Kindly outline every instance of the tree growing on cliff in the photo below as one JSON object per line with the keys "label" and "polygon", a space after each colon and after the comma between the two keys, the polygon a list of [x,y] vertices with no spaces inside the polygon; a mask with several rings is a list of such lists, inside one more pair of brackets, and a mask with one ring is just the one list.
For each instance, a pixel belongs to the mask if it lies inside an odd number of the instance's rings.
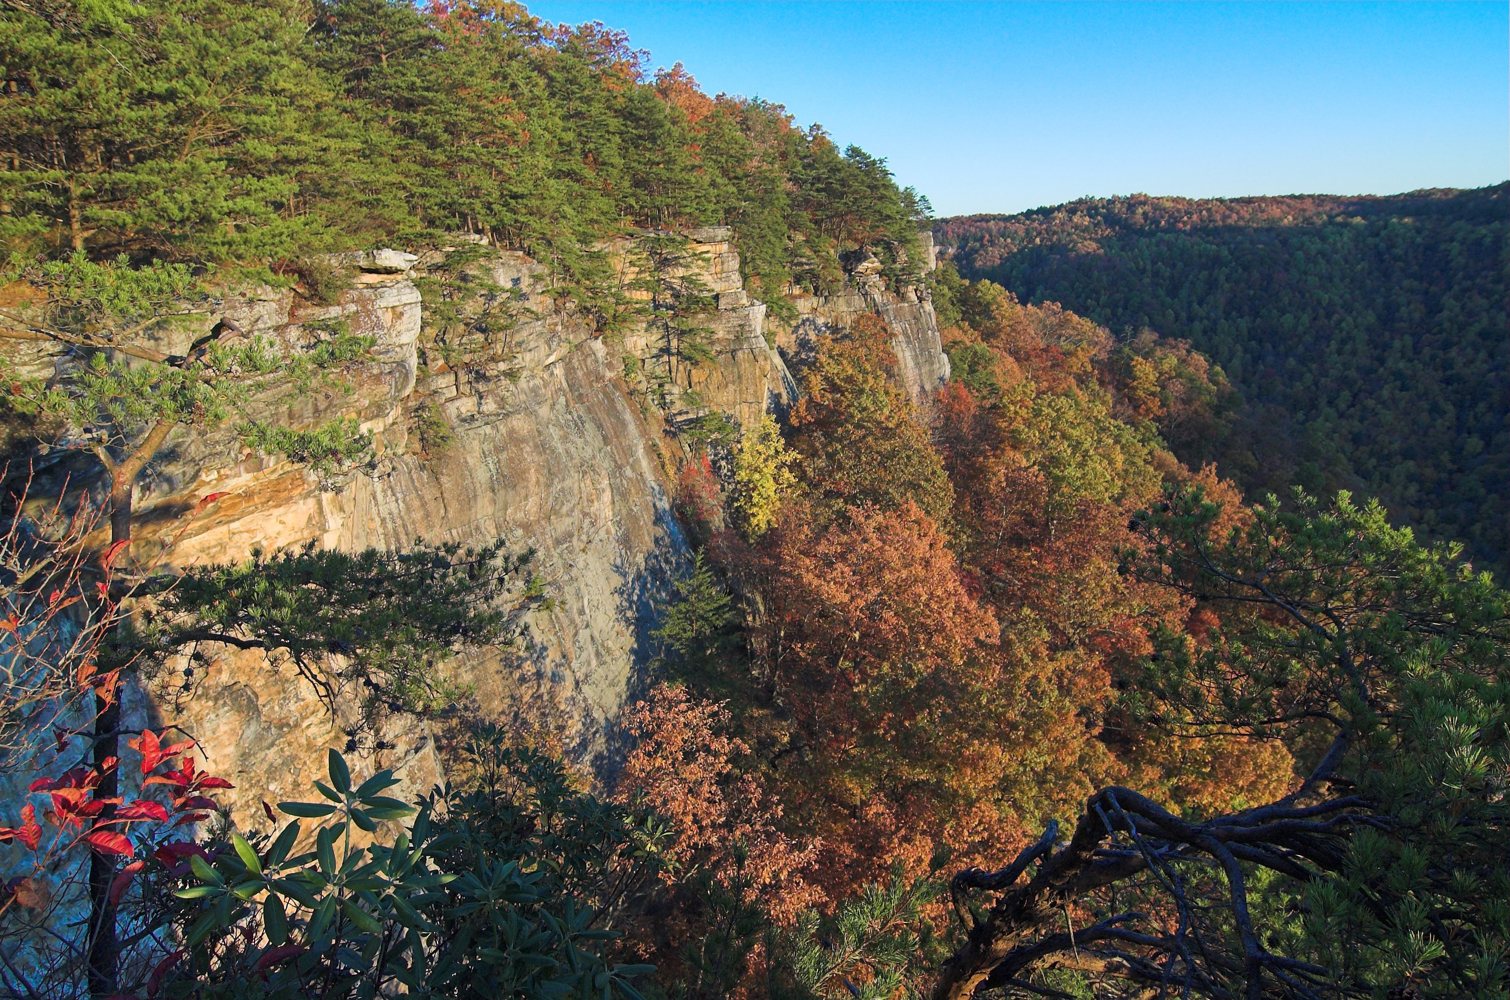
{"label": "tree growing on cliff", "polygon": [[890,344],[890,330],[881,318],[866,314],[858,318],[850,329],[821,345],[816,360],[803,375],[803,395],[791,415],[793,449],[798,455],[797,473],[825,505],[872,505],[893,510],[914,502],[938,524],[949,524],[954,495],[941,461],[911,400],[896,378],[896,356]]}
{"label": "tree growing on cliff", "polygon": [[658,405],[669,408],[676,400],[671,387],[691,388],[689,370],[713,359],[709,338],[712,332],[706,321],[715,304],[710,290],[697,271],[706,262],[687,237],[667,232],[651,232],[634,240],[627,265],[631,272],[630,291],[644,297],[644,312],[648,332],[659,341],[658,355],[664,368],[651,375],[651,392]]}
{"label": "tree growing on cliff", "polygon": [[[0,363],[9,384],[6,406],[51,447],[81,456],[79,505],[91,508],[95,484],[102,482],[98,506],[109,523],[108,542],[99,544],[102,567],[115,571],[99,583],[109,617],[97,651],[97,668],[103,676],[129,670],[197,644],[219,644],[286,655],[330,702],[335,694],[317,669],[323,656],[342,656],[378,707],[421,709],[441,700],[431,667],[438,656],[462,642],[503,642],[517,629],[520,615],[543,596],[525,570],[529,557],[511,558],[498,543],[475,552],[444,545],[403,554],[303,552],[253,557],[249,564],[173,573],[162,562],[173,541],[146,552],[133,500],[141,479],[155,458],[186,432],[207,433],[227,424],[242,444],[328,473],[363,456],[369,443],[351,418],[339,418],[308,428],[254,415],[253,402],[276,415],[287,398],[361,358],[369,342],[338,329],[296,359],[283,358],[270,343],[223,319],[177,355],[161,350],[158,339],[175,320],[201,312],[191,274],[181,265],[97,264],[78,254],[33,274],[47,300],[33,313],[0,312],[0,340],[48,348],[41,363],[55,366],[47,378],[19,369],[14,353]],[[90,916],[85,945],[89,992],[98,999],[116,994],[120,947],[112,884],[118,873],[117,855],[96,849],[90,855]],[[96,691],[87,729],[96,777],[94,829],[106,833],[117,821],[117,772],[123,728],[120,698],[112,687]],[[517,593],[521,601],[512,610],[491,604],[494,595]],[[220,497],[212,493],[201,500],[190,516]],[[156,609],[138,621],[137,607]]]}
{"label": "tree growing on cliff", "polygon": [[733,481],[731,501],[739,526],[746,538],[753,541],[775,526],[781,505],[795,489],[797,478],[792,468],[796,457],[786,446],[777,423],[770,414],[763,414],[753,427],[746,428],[734,452]]}

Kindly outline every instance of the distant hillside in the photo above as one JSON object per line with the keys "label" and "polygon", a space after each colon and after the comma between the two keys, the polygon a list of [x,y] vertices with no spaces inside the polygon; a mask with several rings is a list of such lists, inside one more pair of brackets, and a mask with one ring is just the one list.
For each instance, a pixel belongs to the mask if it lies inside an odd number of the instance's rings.
{"label": "distant hillside", "polygon": [[1186,339],[1220,365],[1244,398],[1243,427],[1219,459],[1253,494],[1297,482],[1316,492],[1346,488],[1382,498],[1394,516],[1436,538],[1460,538],[1480,564],[1505,572],[1510,546],[1510,325],[1506,276],[1510,266],[1510,183],[1477,190],[1432,190],[1387,197],[1304,196],[1197,200],[1141,196],[1083,200],[1015,215],[958,217],[938,222],[934,231],[965,277],[996,280],[1027,302],[1056,301],[1123,334],[1149,327],[1166,336]]}

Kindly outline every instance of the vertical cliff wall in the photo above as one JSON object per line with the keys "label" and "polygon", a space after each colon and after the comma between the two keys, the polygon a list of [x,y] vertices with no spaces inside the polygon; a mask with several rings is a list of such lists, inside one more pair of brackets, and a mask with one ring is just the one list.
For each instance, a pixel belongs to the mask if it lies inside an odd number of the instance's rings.
{"label": "vertical cliff wall", "polygon": [[[850,270],[844,288],[831,295],[816,295],[798,291],[791,297],[797,311],[796,321],[787,324],[773,323],[770,336],[792,368],[799,367],[812,352],[817,341],[836,329],[846,327],[862,314],[872,313],[884,318],[893,333],[892,346],[898,358],[899,376],[917,404],[926,405],[935,390],[949,378],[949,361],[942,349],[936,316],[925,289],[913,286],[895,292],[887,288],[881,276],[882,263],[873,256],[859,260]],[[921,236],[929,270],[936,266],[936,253],[931,233]]]}
{"label": "vertical cliff wall", "polygon": [[[454,280],[442,257],[423,262],[391,251],[368,256],[354,286],[333,305],[313,307],[289,290],[249,289],[226,295],[203,320],[168,337],[188,343],[222,315],[296,353],[343,326],[374,339],[373,360],[351,373],[346,388],[287,394],[270,415],[299,423],[344,413],[358,418],[377,442],[371,466],[325,483],[298,467],[251,454],[228,431],[174,442],[149,471],[138,501],[141,551],[174,534],[171,560],[179,565],[242,560],[253,550],[309,544],[347,549],[407,547],[417,541],[506,542],[515,550],[533,549],[554,606],[533,616],[526,641],[514,649],[468,653],[449,668],[476,693],[476,708],[486,716],[525,712],[565,729],[566,742],[583,759],[596,753],[655,650],[649,633],[689,550],[672,513],[670,487],[680,449],[667,424],[687,415],[677,399],[747,424],[797,391],[788,368],[824,334],[872,310],[892,324],[903,377],[915,398],[924,399],[948,375],[931,306],[920,289],[892,295],[864,265],[840,295],[798,298],[796,324],[770,324],[765,306],[746,294],[728,229],[692,233],[695,267],[717,306],[705,317],[712,360],[676,369],[671,410],[664,414],[624,376],[628,362],[651,367],[665,354],[645,326],[603,338],[586,319],[558,305],[544,270],[520,254],[493,255],[470,264],[467,280],[490,288],[480,309],[439,331],[438,274]],[[237,816],[255,815],[260,801],[302,796],[321,771],[324,748],[347,743],[356,691],[338,695],[333,714],[293,672],[254,653],[213,651],[208,663],[172,662],[138,693],[141,712],[171,719],[203,741],[211,767],[238,785],[225,799]],[[389,722],[359,768],[396,767],[414,792],[438,780],[442,769],[430,729],[400,717]],[[210,491],[226,495],[202,514],[184,514]],[[65,363],[58,357],[38,356],[37,366]]]}

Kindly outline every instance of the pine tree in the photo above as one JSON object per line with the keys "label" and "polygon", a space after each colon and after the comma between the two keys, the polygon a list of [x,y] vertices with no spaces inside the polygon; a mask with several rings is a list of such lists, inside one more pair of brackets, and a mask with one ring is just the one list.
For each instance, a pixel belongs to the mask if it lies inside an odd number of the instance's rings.
{"label": "pine tree", "polygon": [[53,249],[216,260],[296,256],[310,246],[329,242],[318,218],[301,212],[300,181],[328,167],[314,109],[331,97],[300,55],[305,22],[296,3],[247,5],[231,0],[176,0],[172,3],[117,1],[8,8],[0,18],[0,41],[13,91],[0,106],[0,190],[17,220],[7,226],[11,249],[28,253]]}
{"label": "pine tree", "polygon": [[716,670],[737,639],[732,630],[737,618],[730,595],[700,550],[695,553],[691,573],[675,584],[675,599],[665,608],[661,622],[653,636],[662,644],[663,656],[672,661],[683,671],[694,672]]}
{"label": "pine tree", "polygon": [[[55,446],[92,460],[103,483],[111,538],[101,562],[131,569],[114,577],[104,606],[111,622],[98,667],[103,672],[129,670],[198,640],[288,655],[320,689],[312,658],[334,652],[347,656],[385,707],[418,710],[440,699],[429,666],[456,642],[504,642],[518,625],[518,614],[541,599],[537,582],[524,579],[527,559],[511,559],[498,544],[473,553],[446,546],[404,555],[307,553],[255,558],[240,568],[210,568],[177,575],[159,570],[160,554],[143,552],[133,562],[127,546],[142,546],[133,504],[139,480],[153,459],[178,436],[230,424],[244,444],[329,472],[365,455],[369,442],[352,420],[337,418],[312,428],[292,427],[248,416],[247,406],[258,396],[273,397],[360,360],[368,341],[340,331],[295,359],[284,358],[264,339],[246,336],[235,323],[223,320],[175,356],[152,346],[154,334],[205,309],[186,266],[160,263],[140,270],[118,263],[100,265],[79,254],[33,274],[50,297],[37,318],[0,313],[0,340],[57,345],[70,357],[58,377],[46,382],[4,366],[11,391],[5,401]],[[99,1000],[116,994],[120,950],[112,885],[119,867],[115,854],[95,850],[90,856],[90,918],[85,939],[90,994]],[[122,728],[121,704],[113,689],[103,688],[95,696],[91,756],[101,779],[95,794],[106,803],[92,821],[105,832],[113,824]],[[486,606],[493,596],[513,592],[522,599],[514,615]],[[159,609],[144,628],[133,622],[132,608],[149,600]]]}

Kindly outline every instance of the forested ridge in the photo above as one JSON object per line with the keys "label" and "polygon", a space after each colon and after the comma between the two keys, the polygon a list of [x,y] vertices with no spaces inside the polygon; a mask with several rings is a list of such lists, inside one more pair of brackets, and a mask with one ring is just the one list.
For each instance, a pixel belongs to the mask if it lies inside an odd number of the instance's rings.
{"label": "forested ridge", "polygon": [[537,20],[520,4],[505,2],[415,5],[369,0],[251,3],[234,0],[155,0],[144,2],[16,4],[0,22],[6,91],[0,114],[0,241],[14,270],[70,250],[94,257],[232,265],[310,279],[315,255],[388,242],[416,249],[458,230],[526,251],[558,272],[563,293],[596,306],[606,280],[599,242],[628,228],[732,224],[755,288],[777,300],[789,282],[831,288],[840,276],[837,253],[874,242],[897,272],[917,269],[904,259],[927,208],[911,190],[898,190],[882,161],[853,146],[840,150],[819,127],[799,128],[780,105],[704,93],[680,66],[652,73],[624,35],[598,24],[556,25]]}
{"label": "forested ridge", "polygon": [[[1369,497],[1282,489],[1277,500],[1247,503],[1227,471],[1272,477],[1226,375],[1190,341],[1116,325],[944,267],[925,274],[916,232],[928,208],[873,156],[796,125],[777,104],[705,94],[679,69],[650,74],[628,39],[599,25],[552,26],[512,3],[45,0],[0,11],[1,387],[8,455],[0,533],[0,995],[22,998],[783,998],[1501,998],[1510,987],[1510,596],[1452,545],[1423,542]],[[689,233],[713,222],[730,225],[749,289],[776,311],[867,278],[870,309],[786,353],[792,396],[746,423],[664,420],[666,385],[606,376],[654,431],[686,561],[644,625],[651,656],[599,770],[571,756],[546,707],[486,719],[453,668],[482,650],[521,647],[555,598],[526,537],[353,552],[250,541],[225,565],[176,559],[185,526],[242,499],[215,487],[164,516],[135,503],[166,451],[211,433],[324,491],[381,465],[371,427],[324,410],[361,378],[375,342],[319,311],[353,293],[350,253],[393,245],[435,252],[422,344],[453,382],[468,362],[461,344],[521,323],[514,289],[487,281],[488,261],[538,261],[551,293],[532,303],[602,350],[637,324],[685,370],[714,365]],[[180,728],[182,701],[233,652],[353,722],[313,786],[228,817],[213,748]],[[212,315],[175,341],[173,322],[254,282],[279,288],[322,325],[292,349]],[[952,378],[914,399],[879,306],[906,297],[935,311]],[[1465,311],[1488,318],[1484,224],[1457,221],[1462,251],[1431,274]],[[446,780],[409,790],[387,738],[403,723],[435,735]],[[454,430],[432,409],[416,415],[420,462]],[[1120,229],[1087,209],[1088,240],[1115,240]],[[143,707],[144,677],[182,685]],[[34,476],[42,461],[71,462],[69,480]]]}
{"label": "forested ridge", "polygon": [[1503,574],[1510,554],[1510,422],[1510,332],[1506,277],[1510,267],[1510,188],[1500,186],[1470,191],[1425,191],[1388,197],[1308,196],[1206,200],[1136,196],[1084,200],[1010,216],[970,216],[941,221],[935,230],[966,276],[992,279],[1031,302],[1056,301],[1127,336],[1145,328],[1187,341],[1219,365],[1243,398],[1237,432],[1204,452],[1255,496],[1295,481],[1323,494],[1343,487],[1382,498],[1393,514],[1433,538],[1463,540],[1473,558]]}

